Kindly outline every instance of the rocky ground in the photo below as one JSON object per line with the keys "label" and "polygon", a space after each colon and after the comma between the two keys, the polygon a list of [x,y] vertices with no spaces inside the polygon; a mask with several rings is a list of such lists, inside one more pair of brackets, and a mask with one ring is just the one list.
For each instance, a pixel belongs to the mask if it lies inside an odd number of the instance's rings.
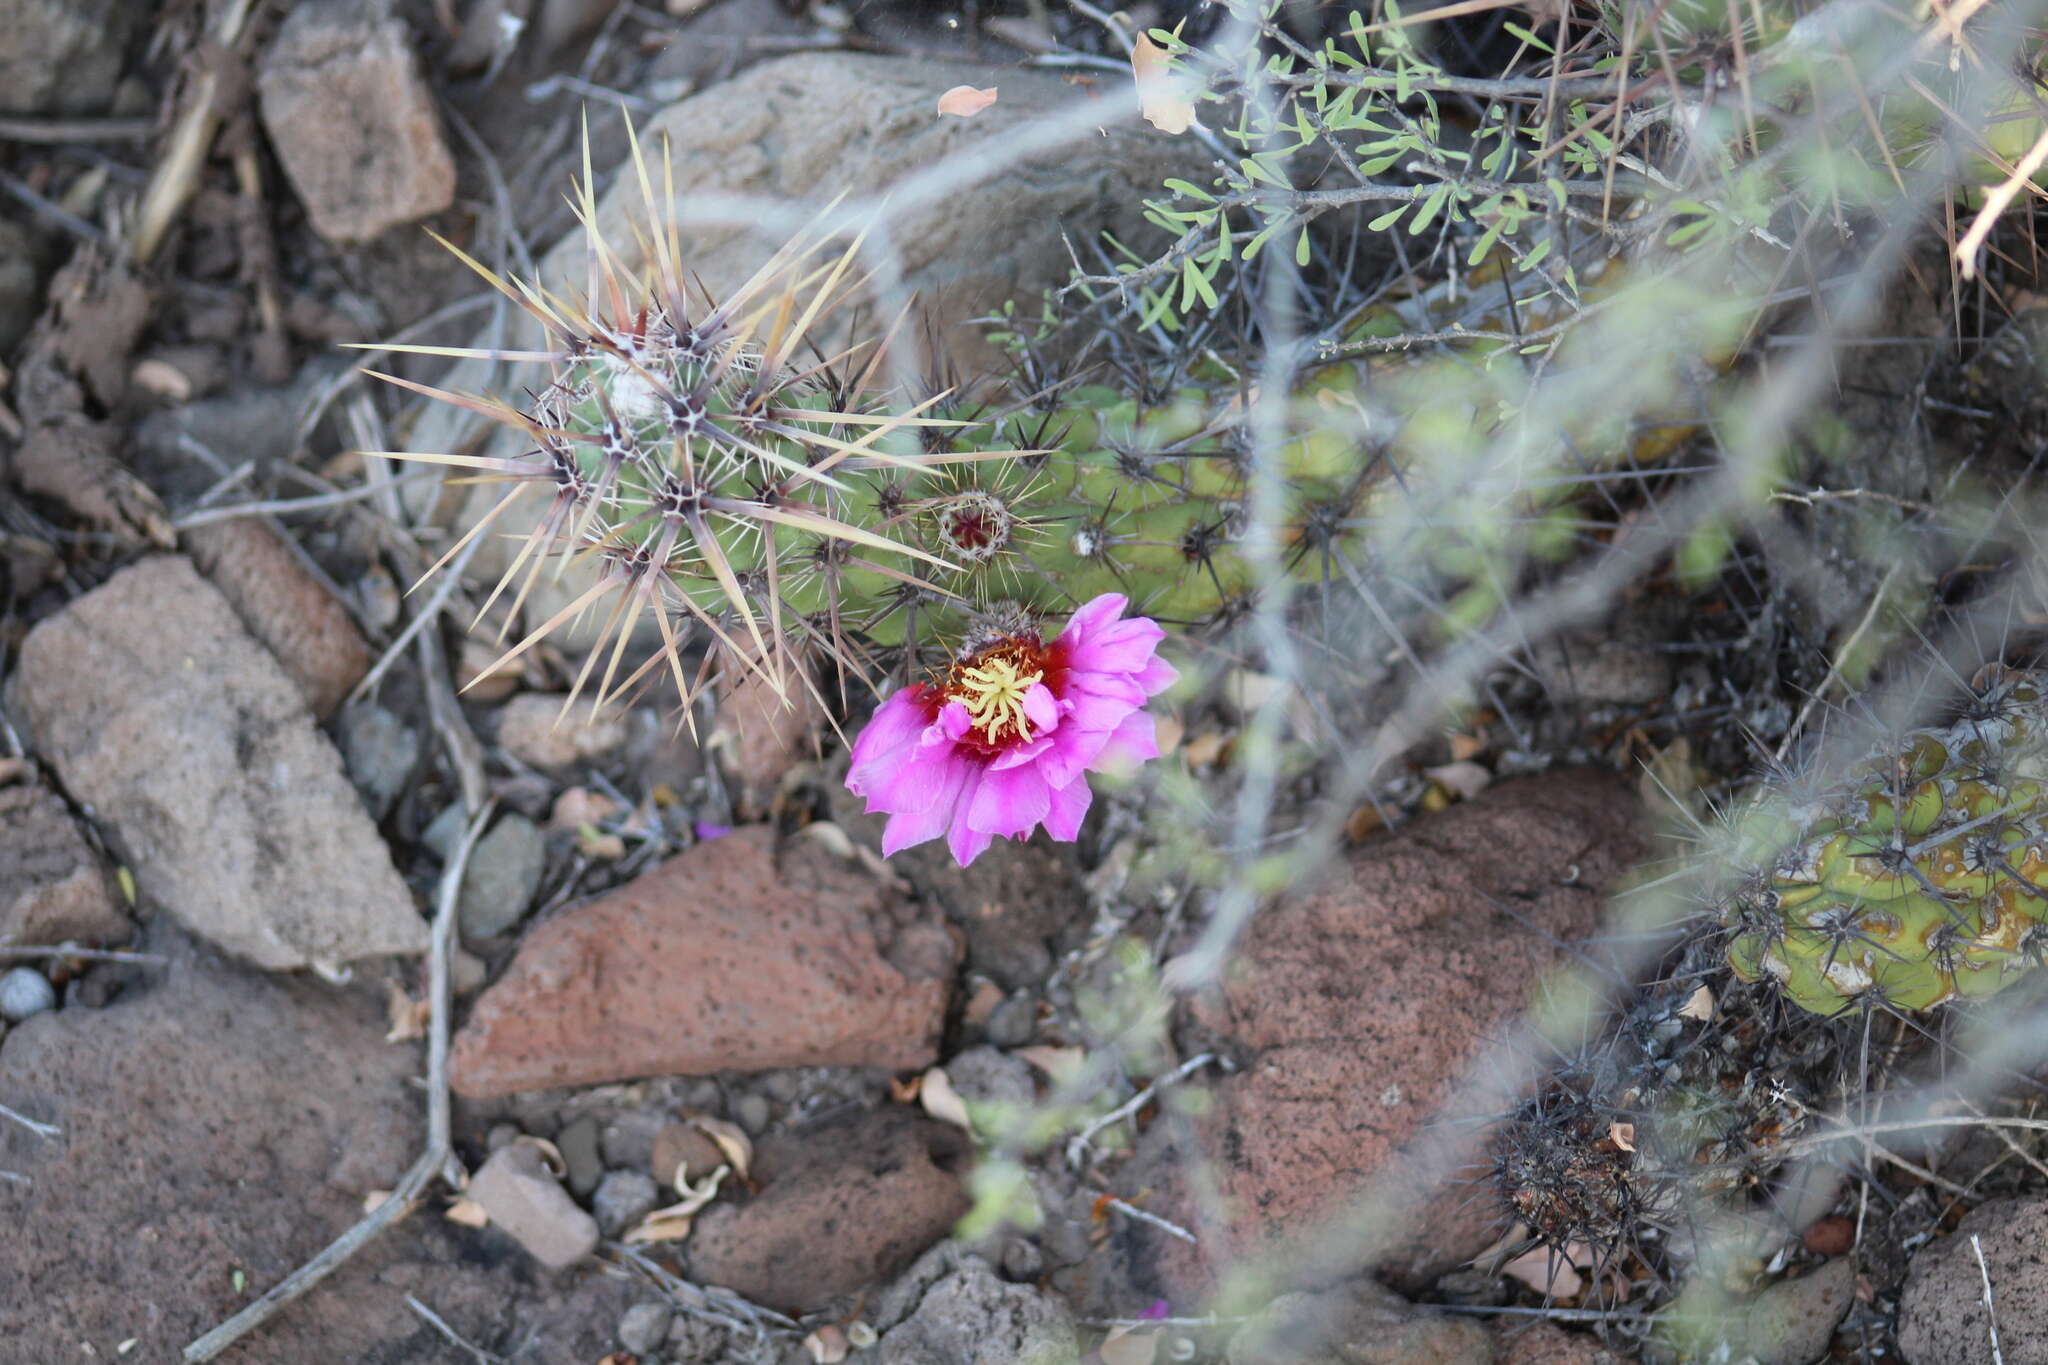
{"label": "rocky ground", "polygon": [[[1529,1087],[1499,1061],[1539,981],[1573,965],[1622,972],[1607,898],[1656,848],[1642,727],[1717,714],[1643,608],[1531,659],[1545,705],[1437,744],[1355,826],[1339,863],[1255,920],[1226,986],[1164,1005],[1156,968],[1188,943],[1190,903],[1125,809],[1094,822],[1078,846],[1002,844],[964,872],[929,847],[883,862],[825,720],[727,695],[693,736],[656,700],[557,724],[578,660],[550,644],[494,672],[495,648],[411,587],[460,511],[348,452],[388,447],[395,413],[335,344],[398,336],[455,346],[496,322],[423,225],[493,262],[542,263],[574,224],[563,201],[586,99],[673,131],[685,186],[784,192],[886,184],[977,138],[992,146],[1091,78],[1014,67],[1039,16],[749,0],[477,0],[473,5],[324,0],[290,7],[0,0],[0,427],[5,675],[0,717],[0,1365],[171,1360],[405,1189],[422,1152],[436,1160],[414,1208],[219,1358],[239,1362],[1104,1361],[1591,1363],[1667,1352],[1628,1301],[1496,1252],[1510,1219],[1485,1172],[1499,1119]],[[1737,1307],[1754,1360],[1984,1361],[1994,1316],[2005,1361],[2048,1361],[2048,1176],[2035,1135],[1957,1134],[1768,1209]],[[942,317],[967,318],[1065,278],[1063,227],[1136,233],[1135,202],[1191,154],[1143,130],[1119,130],[933,209],[899,245],[909,279]],[[452,915],[449,1147],[434,1150],[430,924]],[[151,220],[137,203],[183,123],[210,146],[148,252],[114,250]],[[1645,991],[1660,1029],[1737,1040],[1689,979]],[[1196,775],[1229,766],[1229,709],[1190,719],[1167,762]],[[692,260],[713,284],[745,274],[756,243],[707,235]],[[1001,103],[969,122],[928,115],[941,90],[1001,85]],[[1051,1142],[1019,1136],[1033,1109],[1068,1117]],[[593,115],[595,156],[615,163],[624,138]],[[1248,1287],[1239,1270],[1292,1265],[1294,1273]]]}

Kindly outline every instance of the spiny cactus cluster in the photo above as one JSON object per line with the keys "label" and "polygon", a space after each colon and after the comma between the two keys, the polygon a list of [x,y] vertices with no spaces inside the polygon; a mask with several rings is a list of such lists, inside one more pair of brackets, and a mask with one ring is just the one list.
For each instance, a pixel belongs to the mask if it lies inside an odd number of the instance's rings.
{"label": "spiny cactus cluster", "polygon": [[1584,1267],[1617,1267],[1634,1255],[1656,1262],[1660,1239],[1694,1237],[1718,1212],[1738,1212],[1769,1180],[1814,1112],[1825,1110],[1836,1042],[1823,1022],[1779,1005],[1770,986],[1733,983],[1711,961],[1717,954],[1712,934],[1700,934],[1683,947],[1669,983],[1635,997],[1591,1047],[1556,1066],[1542,1089],[1508,1117],[1494,1143],[1492,1177],[1505,1219],[1526,1229],[1534,1240]]}
{"label": "spiny cactus cluster", "polygon": [[1788,782],[1764,791],[1738,823],[1737,840],[1747,871],[1720,909],[1731,967],[1745,980],[1770,979],[1792,1002],[1828,1016],[1868,1005],[1922,1011],[1948,1001],[1991,995],[2048,958],[2048,692],[2041,675],[1994,668],[1952,724],[1912,731],[1877,747],[1820,792],[1794,792]]}
{"label": "spiny cactus cluster", "polygon": [[[691,636],[784,688],[794,657],[828,656],[848,675],[873,679],[888,665],[910,679],[1112,591],[1171,629],[1194,632],[1242,618],[1260,588],[1244,549],[1254,478],[1245,427],[1248,384],[1218,363],[1172,385],[1059,382],[1003,405],[936,383],[915,394],[886,384],[896,334],[864,337],[828,356],[823,339],[858,290],[858,241],[831,250],[822,231],[791,241],[730,297],[712,302],[692,283],[655,158],[635,144],[637,268],[600,234],[588,163],[576,197],[589,242],[588,286],[576,297],[497,275],[461,256],[545,330],[546,350],[456,352],[529,366],[522,403],[392,381],[514,427],[529,447],[517,457],[390,451],[377,454],[456,467],[507,485],[503,497],[442,562],[526,503],[540,514],[491,600],[509,590],[515,618],[540,574],[575,560],[591,564],[595,580],[552,619],[530,623],[512,658],[576,616],[598,612],[602,628],[575,690],[593,681],[599,703],[665,670],[686,699],[696,688],[681,660]],[[1369,419],[1357,399],[1369,363],[1397,371],[1404,361],[1324,362],[1303,373],[1284,407],[1272,556],[1299,582],[1341,581],[1361,558],[1370,497],[1421,463],[1445,421],[1471,425],[1465,406],[1424,423]],[[651,614],[663,646],[652,660],[622,669],[632,626]],[[1561,495],[1537,490],[1514,523],[1536,536]],[[1405,402],[1398,376],[1378,375],[1381,404]],[[1382,443],[1363,432],[1397,430]]]}

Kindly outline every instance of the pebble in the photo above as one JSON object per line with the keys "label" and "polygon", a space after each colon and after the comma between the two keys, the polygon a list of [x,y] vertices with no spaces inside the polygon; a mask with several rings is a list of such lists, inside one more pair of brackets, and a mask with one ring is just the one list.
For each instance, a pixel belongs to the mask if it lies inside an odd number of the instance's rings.
{"label": "pebble", "polygon": [[547,1169],[541,1151],[531,1143],[514,1143],[491,1154],[467,1187],[468,1196],[484,1209],[492,1224],[510,1236],[542,1264],[559,1270],[588,1256],[597,1246],[600,1230],[590,1214],[579,1208]]}
{"label": "pebble", "polygon": [[578,1197],[589,1197],[596,1189],[604,1174],[604,1166],[599,1147],[600,1123],[594,1115],[584,1115],[567,1124],[558,1134],[555,1140],[566,1167],[566,1185]]}
{"label": "pebble", "polygon": [[616,1115],[603,1125],[600,1135],[600,1149],[605,1165],[609,1168],[645,1169],[650,1167],[656,1138],[669,1121],[661,1112],[650,1110],[636,1110]]}
{"label": "pebble", "polygon": [[592,716],[588,702],[563,714],[563,697],[528,693],[513,698],[500,711],[498,741],[510,754],[532,767],[557,772],[602,758],[622,748],[627,737],[626,723],[619,712],[611,709]]}
{"label": "pebble", "polygon": [[545,836],[534,822],[514,811],[503,816],[474,846],[465,872],[459,908],[459,921],[463,936],[472,940],[493,938],[512,929],[524,915],[534,897],[547,865]]}
{"label": "pebble", "polygon": [[1027,1238],[1012,1235],[1002,1248],[1000,1266],[1003,1276],[1010,1281],[1021,1283],[1031,1283],[1037,1280],[1045,1268],[1044,1256],[1036,1244]]}
{"label": "pebble", "polygon": [[57,1002],[55,989],[47,978],[33,968],[17,966],[0,976],[0,1018],[17,1023],[54,1008]]}
{"label": "pebble", "polygon": [[759,1136],[767,1127],[771,1118],[771,1104],[766,1096],[756,1093],[747,1093],[737,1097],[732,1106],[733,1120],[750,1135]]}
{"label": "pebble", "polygon": [[1013,1048],[1028,1044],[1036,1034],[1038,1013],[1037,1001],[1029,992],[1021,992],[1006,999],[996,1006],[987,1020],[985,1032],[990,1043],[1000,1048]]}
{"label": "pebble", "polygon": [[343,713],[338,728],[340,745],[348,774],[374,820],[382,820],[406,786],[420,757],[419,735],[385,707],[370,705],[351,708]]}
{"label": "pebble", "polygon": [[592,1198],[592,1208],[600,1230],[607,1236],[615,1237],[637,1223],[658,1205],[661,1189],[650,1175],[638,1170],[614,1170],[607,1173],[598,1185]]}
{"label": "pebble", "polygon": [[644,1355],[653,1353],[663,1345],[667,1338],[673,1314],[669,1305],[661,1302],[647,1302],[633,1305],[621,1317],[617,1331],[619,1343],[625,1350]]}

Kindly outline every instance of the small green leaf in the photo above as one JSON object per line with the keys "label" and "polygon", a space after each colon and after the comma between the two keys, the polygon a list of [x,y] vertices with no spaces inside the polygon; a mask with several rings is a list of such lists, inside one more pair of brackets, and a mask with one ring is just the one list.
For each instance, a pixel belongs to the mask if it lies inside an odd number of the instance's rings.
{"label": "small green leaf", "polygon": [[1547,54],[1555,55],[1555,49],[1551,44],[1540,38],[1527,28],[1511,21],[1503,21],[1502,26],[1504,30],[1519,40]]}
{"label": "small green leaf", "polygon": [[1379,231],[1387,229],[1396,223],[1407,211],[1410,205],[1403,204],[1375,218],[1368,223],[1368,231]]}
{"label": "small green leaf", "polygon": [[1299,235],[1294,254],[1297,267],[1306,267],[1309,263],[1311,251],[1310,246],[1310,238],[1305,226]]}
{"label": "small green leaf", "polygon": [[1164,181],[1164,187],[1180,195],[1207,203],[1215,203],[1215,196],[1185,180],[1176,178],[1169,178]]}

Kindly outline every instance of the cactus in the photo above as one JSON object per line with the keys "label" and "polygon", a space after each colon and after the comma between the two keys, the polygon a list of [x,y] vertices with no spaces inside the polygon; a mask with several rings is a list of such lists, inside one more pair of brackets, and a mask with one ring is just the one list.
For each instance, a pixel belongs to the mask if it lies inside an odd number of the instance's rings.
{"label": "cactus", "polygon": [[[1255,601],[1259,582],[1243,551],[1250,478],[1242,382],[1214,361],[1172,390],[1135,393],[1099,383],[1054,385],[1006,408],[981,404],[955,386],[908,394],[879,386],[892,336],[861,340],[828,361],[811,344],[855,292],[858,241],[832,251],[822,231],[791,241],[729,298],[713,303],[691,287],[675,224],[659,208],[660,163],[635,142],[630,166],[641,191],[633,230],[648,264],[635,271],[601,235],[588,162],[574,196],[590,238],[588,287],[576,298],[500,277],[451,246],[450,250],[539,322],[549,349],[513,352],[391,347],[431,355],[468,354],[533,366],[522,404],[379,375],[416,393],[459,404],[520,432],[529,448],[518,457],[389,451],[371,454],[456,467],[508,489],[436,569],[520,501],[546,508],[488,603],[510,592],[513,617],[548,562],[594,561],[596,580],[557,615],[530,627],[509,660],[581,612],[607,613],[575,691],[593,680],[599,704],[665,669],[685,699],[695,690],[680,661],[691,631],[783,689],[794,658],[821,652],[851,675],[873,678],[889,660],[908,678],[1111,591],[1170,628],[1194,633],[1238,619]],[[1423,466],[1484,437],[1471,403],[1432,396],[1428,367],[1385,357],[1305,366],[1287,403],[1277,463],[1284,498],[1274,554],[1297,583],[1338,579],[1362,558],[1363,529],[1390,471],[1428,483]],[[1491,511],[1530,541],[1572,539],[1554,489]],[[628,636],[644,613],[653,615],[663,646],[654,659],[621,673]],[[1394,440],[1370,444],[1361,433],[1387,417],[1436,404],[1425,420],[1386,420]],[[1437,535],[1429,553],[1456,556],[1455,536]],[[1370,367],[1378,416],[1360,407]]]}
{"label": "cactus", "polygon": [[1913,1011],[1996,992],[2048,956],[2048,698],[2041,675],[1994,669],[1951,725],[1916,730],[1878,747],[1820,794],[1798,799],[1782,784],[1759,795],[1737,829],[1752,869],[1721,908],[1731,966],[1743,980],[1772,979],[1786,997],[1814,1013],[1835,1014],[1869,1003]]}

